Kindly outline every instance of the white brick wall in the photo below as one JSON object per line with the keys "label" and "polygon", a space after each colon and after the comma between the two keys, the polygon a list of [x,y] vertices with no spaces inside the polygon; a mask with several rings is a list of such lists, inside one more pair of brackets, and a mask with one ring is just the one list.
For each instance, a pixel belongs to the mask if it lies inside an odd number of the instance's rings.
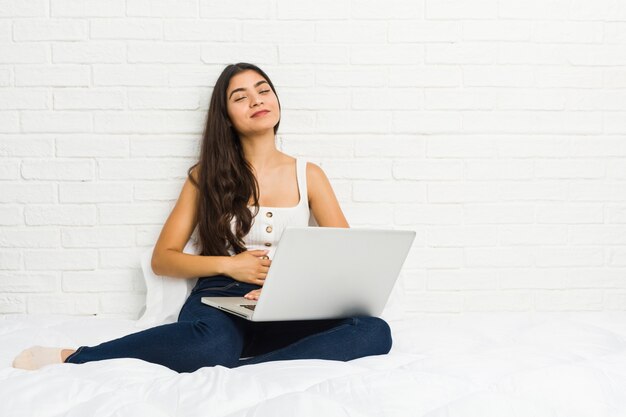
{"label": "white brick wall", "polygon": [[153,244],[180,191],[188,167],[194,162],[213,83],[226,63],[251,61],[269,72],[284,106],[278,144],[285,152],[317,161],[327,171],[351,225],[416,230],[417,236],[401,275],[399,297],[408,315],[490,311],[626,310],[626,3],[614,0],[544,2],[540,0],[339,0],[311,2],[284,0],[226,2],[214,0],[0,0],[0,312],[84,314],[136,318],[145,298],[138,254]]}

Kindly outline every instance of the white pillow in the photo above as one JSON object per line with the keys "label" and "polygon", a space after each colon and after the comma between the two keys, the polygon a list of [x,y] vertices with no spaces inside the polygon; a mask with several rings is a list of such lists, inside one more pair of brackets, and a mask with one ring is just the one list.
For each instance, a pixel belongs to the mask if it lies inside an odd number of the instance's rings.
{"label": "white pillow", "polygon": [[[147,291],[145,310],[140,318],[136,321],[136,327],[152,327],[164,324],[177,322],[180,311],[191,291],[197,282],[198,278],[193,278],[189,279],[155,275],[151,267],[151,260],[154,246],[141,253],[141,266]],[[196,241],[192,236],[187,243],[182,253],[198,255],[199,251],[196,245]]]}

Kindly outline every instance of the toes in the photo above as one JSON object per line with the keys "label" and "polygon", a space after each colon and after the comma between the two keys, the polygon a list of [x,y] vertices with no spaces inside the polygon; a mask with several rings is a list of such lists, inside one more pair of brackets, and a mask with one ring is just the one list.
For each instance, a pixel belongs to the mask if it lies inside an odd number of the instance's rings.
{"label": "toes", "polygon": [[34,369],[32,360],[33,356],[31,351],[27,349],[21,352],[14,360],[12,366],[15,368],[31,370]]}

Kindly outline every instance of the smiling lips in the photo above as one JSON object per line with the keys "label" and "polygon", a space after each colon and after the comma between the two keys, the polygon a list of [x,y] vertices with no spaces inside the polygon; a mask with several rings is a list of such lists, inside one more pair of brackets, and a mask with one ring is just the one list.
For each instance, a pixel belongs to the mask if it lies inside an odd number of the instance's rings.
{"label": "smiling lips", "polygon": [[262,110],[260,111],[255,113],[250,117],[255,117],[262,116],[270,112],[266,110]]}

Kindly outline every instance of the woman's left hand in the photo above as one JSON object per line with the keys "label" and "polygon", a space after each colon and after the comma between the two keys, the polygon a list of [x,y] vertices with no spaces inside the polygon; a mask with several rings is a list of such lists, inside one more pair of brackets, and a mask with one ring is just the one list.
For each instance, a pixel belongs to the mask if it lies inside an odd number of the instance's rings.
{"label": "woman's left hand", "polygon": [[250,292],[245,295],[244,294],[244,298],[252,300],[258,300],[261,293],[261,289],[257,289]]}

